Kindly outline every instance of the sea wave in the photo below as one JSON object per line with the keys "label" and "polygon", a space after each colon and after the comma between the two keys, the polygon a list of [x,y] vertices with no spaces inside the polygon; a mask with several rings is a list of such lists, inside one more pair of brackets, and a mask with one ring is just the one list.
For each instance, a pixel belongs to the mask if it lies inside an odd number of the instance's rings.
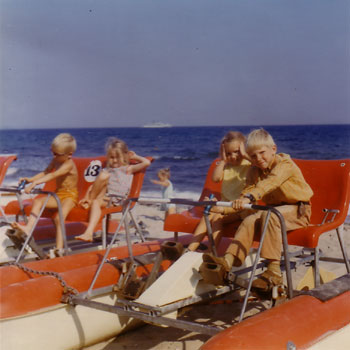
{"label": "sea wave", "polygon": [[13,176],[21,169],[14,167],[10,167],[7,171],[6,176]]}

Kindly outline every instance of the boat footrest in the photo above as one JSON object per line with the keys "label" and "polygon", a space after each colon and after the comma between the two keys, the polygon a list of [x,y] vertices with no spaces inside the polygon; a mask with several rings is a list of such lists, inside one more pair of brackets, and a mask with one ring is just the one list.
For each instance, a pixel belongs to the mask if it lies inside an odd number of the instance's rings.
{"label": "boat footrest", "polygon": [[[13,228],[6,230],[6,236],[14,243],[15,247],[19,250],[21,250],[26,239],[26,234],[23,232],[17,229],[11,229]],[[46,255],[44,251],[37,245],[33,237],[28,241],[28,246],[38,255],[40,259],[45,259]]]}
{"label": "boat footrest", "polygon": [[201,275],[206,283],[217,285],[224,285],[225,283],[224,277],[225,277],[226,272],[223,266],[218,264],[207,262],[203,262],[200,267],[200,271]]}
{"label": "boat footrest", "polygon": [[170,241],[165,241],[161,246],[161,252],[162,252],[165,259],[173,260],[177,260],[182,254],[184,249],[182,244],[180,242]]}

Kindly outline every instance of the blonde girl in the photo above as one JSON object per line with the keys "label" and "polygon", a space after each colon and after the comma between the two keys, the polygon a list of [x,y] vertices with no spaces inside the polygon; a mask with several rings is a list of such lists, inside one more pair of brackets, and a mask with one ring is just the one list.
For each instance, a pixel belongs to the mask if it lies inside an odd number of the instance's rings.
{"label": "blonde girl", "polygon": [[[107,167],[102,170],[94,183],[87,192],[86,196],[79,203],[82,207],[86,209],[90,208],[89,225],[83,234],[74,238],[76,239],[89,242],[93,241],[93,234],[96,226],[100,219],[102,208],[113,205],[118,205],[121,199],[126,198],[129,194],[132,182],[133,174],[145,168],[150,165],[150,160],[138,155],[134,152],[129,150],[125,142],[117,138],[110,138],[106,144]],[[129,164],[132,159],[137,164]],[[116,196],[118,197],[110,197],[110,195]]]}
{"label": "blonde girl", "polygon": [[[230,131],[223,138],[220,145],[220,159],[217,163],[212,176],[212,181],[217,182],[222,181],[221,194],[220,200],[225,201],[232,201],[238,198],[245,185],[247,172],[250,166],[249,157],[245,151],[244,144],[246,139],[242,133],[235,131]],[[221,237],[221,232],[223,225],[240,219],[237,214],[225,214],[225,207],[212,207],[209,219],[212,223],[213,237],[217,247]],[[198,248],[200,243],[207,234],[207,228],[203,216],[195,230],[193,239],[187,250],[194,251]]]}

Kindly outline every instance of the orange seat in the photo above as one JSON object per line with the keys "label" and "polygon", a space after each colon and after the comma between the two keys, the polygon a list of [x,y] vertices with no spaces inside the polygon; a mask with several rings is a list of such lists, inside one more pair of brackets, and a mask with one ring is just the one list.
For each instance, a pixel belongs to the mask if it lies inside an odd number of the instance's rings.
{"label": "orange seat", "polygon": [[[0,187],[6,175],[8,169],[12,162],[17,159],[17,156],[15,155],[4,155],[0,156]],[[4,211],[2,207],[0,207],[0,211],[1,217],[5,217],[5,215]]]}
{"label": "orange seat", "polygon": [[[350,197],[350,159],[344,160],[305,160],[293,159],[301,170],[307,183],[310,185],[314,192],[314,194],[311,200],[312,206],[312,214],[310,224],[308,227],[289,232],[288,235],[288,242],[292,245],[298,245],[310,248],[314,248],[318,246],[319,237],[324,233],[337,228],[343,224],[348,213]],[[331,209],[339,211],[335,216],[334,220],[329,222],[323,222],[326,215],[325,209]],[[333,214],[329,212],[328,219],[332,218]]]}
{"label": "orange seat", "polygon": [[318,243],[321,235],[332,230],[336,229],[340,245],[348,273],[350,273],[349,261],[342,237],[342,228],[348,213],[350,197],[350,159],[340,160],[304,160],[294,159],[295,163],[299,166],[307,182],[313,190],[314,194],[311,200],[312,208],[311,224],[307,227],[288,232],[288,244],[305,247],[311,249],[314,255],[316,285],[319,285],[319,275],[318,271],[319,253]]}
{"label": "orange seat", "polygon": [[[302,172],[306,181],[311,187],[314,193],[311,199],[311,203],[312,213],[309,226],[287,232],[287,238],[288,244],[310,249],[312,255],[300,257],[302,262],[313,260],[315,269],[314,277],[316,287],[320,284],[319,266],[320,254],[318,246],[319,239],[322,234],[330,231],[336,229],[340,246],[348,273],[350,273],[350,266],[341,231],[343,225],[348,213],[350,197],[350,159],[342,160],[307,160],[293,159]],[[254,238],[259,241],[259,234]]]}
{"label": "orange seat", "polygon": [[[83,198],[86,192],[90,186],[95,180],[100,171],[105,164],[106,159],[105,156],[98,156],[100,157],[78,158],[73,158],[78,170],[78,184],[79,200]],[[5,208],[5,213],[11,215],[21,215],[20,206],[18,201],[9,202]],[[54,192],[56,188],[56,181],[55,180],[45,183],[42,191]],[[22,201],[25,210],[25,214],[29,215],[31,208],[33,200],[31,199],[27,199]],[[44,210],[43,217],[50,217],[57,211]]]}
{"label": "orange seat", "polygon": [[[203,207],[194,207],[190,209],[180,213],[172,214],[168,215],[165,220],[163,230],[173,232],[176,236],[178,232],[193,233],[203,215]],[[219,159],[215,159],[211,164],[209,168],[199,201],[203,201],[205,197],[209,197],[210,194],[213,194],[216,199],[219,200],[221,199],[221,186],[222,182],[214,182],[212,179],[212,175],[215,168]],[[223,236],[229,237],[233,237],[237,227],[239,223],[233,223],[231,224],[225,225],[225,228],[223,232]]]}
{"label": "orange seat", "polygon": [[[81,158],[75,157],[73,159],[77,167],[78,173],[78,183],[79,201],[83,198],[89,188],[96,179],[101,169],[105,166],[106,158],[105,156],[100,156],[96,157]],[[66,222],[88,222],[89,218],[89,210],[86,210],[80,207],[74,207],[66,218]],[[135,198],[139,197],[143,182],[146,169],[134,174],[131,189],[129,194],[129,198]],[[20,205],[18,201],[11,201],[5,208],[6,214],[13,215],[21,215]],[[121,212],[122,210],[122,206],[118,206],[114,207],[106,208],[101,213],[100,223],[105,216],[109,214]],[[24,210],[26,215],[30,214],[33,199],[23,201]],[[50,181],[44,185],[43,190],[53,192],[55,191],[55,181]],[[44,217],[52,217],[56,211],[45,209],[42,215]],[[152,162],[154,160],[150,157],[146,157]],[[136,203],[131,203],[133,207]]]}
{"label": "orange seat", "polygon": [[4,155],[0,156],[0,185],[1,185],[6,175],[7,170],[13,161],[17,159],[17,156],[15,155]]}

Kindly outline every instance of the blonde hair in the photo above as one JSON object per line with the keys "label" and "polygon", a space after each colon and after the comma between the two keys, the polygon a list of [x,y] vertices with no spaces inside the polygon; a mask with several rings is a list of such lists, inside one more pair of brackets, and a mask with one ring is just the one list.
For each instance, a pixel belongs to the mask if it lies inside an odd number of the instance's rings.
{"label": "blonde hair", "polygon": [[168,179],[170,179],[171,174],[170,172],[170,168],[162,168],[164,169],[160,169],[157,174],[159,175],[157,176],[161,175],[165,176]]}
{"label": "blonde hair", "polygon": [[56,136],[53,140],[51,144],[51,149],[54,150],[61,150],[66,154],[74,153],[76,151],[77,145],[75,138],[70,134],[68,133],[61,133]]}
{"label": "blonde hair", "polygon": [[247,138],[246,146],[246,150],[248,153],[257,149],[264,146],[271,147],[275,146],[275,143],[272,137],[267,131],[262,128],[258,129],[256,129],[250,132],[250,133]]}
{"label": "blonde hair", "polygon": [[221,143],[226,144],[235,141],[243,142],[243,144],[246,140],[246,138],[241,132],[235,131],[229,131],[223,138],[221,142]]}
{"label": "blonde hair", "polygon": [[115,137],[112,137],[108,139],[106,143],[105,148],[107,155],[107,159],[111,152],[115,152],[119,153],[122,157],[122,163],[126,165],[129,164],[129,153],[128,155],[129,150],[127,144],[123,141]]}

